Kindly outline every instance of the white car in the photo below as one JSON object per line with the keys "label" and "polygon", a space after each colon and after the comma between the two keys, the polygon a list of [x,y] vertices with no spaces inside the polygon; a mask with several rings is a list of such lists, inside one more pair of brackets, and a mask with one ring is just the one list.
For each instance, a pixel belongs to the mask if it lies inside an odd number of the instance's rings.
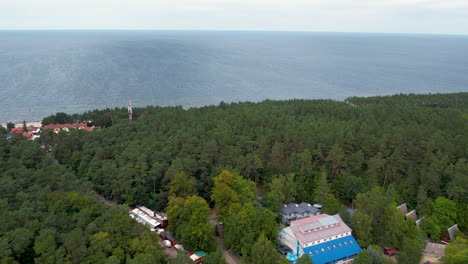
{"label": "white car", "polygon": [[156,228],[155,231],[159,234],[160,234],[165,231],[164,229],[160,228]]}
{"label": "white car", "polygon": [[171,241],[169,240],[163,240],[163,244],[167,247],[170,248],[172,245]]}
{"label": "white car", "polygon": [[182,245],[178,244],[177,244],[173,247],[176,248],[178,250],[184,250],[184,247]]}

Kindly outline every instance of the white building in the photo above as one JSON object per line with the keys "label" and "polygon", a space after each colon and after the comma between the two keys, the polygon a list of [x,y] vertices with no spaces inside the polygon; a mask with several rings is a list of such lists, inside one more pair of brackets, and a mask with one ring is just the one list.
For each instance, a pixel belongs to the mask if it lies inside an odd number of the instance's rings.
{"label": "white building", "polygon": [[133,209],[129,212],[129,216],[136,220],[136,221],[145,225],[149,227],[150,228],[155,228],[161,225],[152,215],[151,217],[151,210],[145,207],[141,207]]}
{"label": "white building", "polygon": [[345,263],[349,261],[358,254],[361,250],[357,242],[351,234],[351,230],[342,220],[338,214],[332,216],[325,214],[321,214],[290,222],[291,226],[285,228],[280,232],[279,237],[280,242],[292,249],[294,255],[300,256],[306,254],[313,260],[315,264],[336,263]]}

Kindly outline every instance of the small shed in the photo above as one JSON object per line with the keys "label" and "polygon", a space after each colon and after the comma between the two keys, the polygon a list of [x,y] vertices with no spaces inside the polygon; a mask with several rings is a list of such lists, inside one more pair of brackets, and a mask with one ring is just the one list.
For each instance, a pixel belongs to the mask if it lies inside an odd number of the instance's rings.
{"label": "small shed", "polygon": [[196,263],[203,263],[203,261],[204,261],[206,257],[206,253],[203,251],[195,251],[191,256],[190,254],[190,259]]}
{"label": "small shed", "polygon": [[387,247],[382,248],[384,249],[384,253],[389,256],[394,256],[398,251],[396,249]]}
{"label": "small shed", "polygon": [[458,225],[456,224],[447,229],[448,234],[450,241],[456,240],[455,239],[455,234],[458,229],[459,231]]}
{"label": "small shed", "polygon": [[398,206],[397,205],[397,209],[403,213],[403,215],[406,215],[408,212],[407,204],[405,203],[402,204]]}
{"label": "small shed", "polygon": [[411,218],[415,221],[419,220],[417,218],[416,210],[411,210],[413,211],[408,212],[405,216],[406,219]]}
{"label": "small shed", "polygon": [[415,222],[415,223],[418,229],[419,227],[420,229],[421,224],[422,224],[424,217],[423,217],[419,219]]}

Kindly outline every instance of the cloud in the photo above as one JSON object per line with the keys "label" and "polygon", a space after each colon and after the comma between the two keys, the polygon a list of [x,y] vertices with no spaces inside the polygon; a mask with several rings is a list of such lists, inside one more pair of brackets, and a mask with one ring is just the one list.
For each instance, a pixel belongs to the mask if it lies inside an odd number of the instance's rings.
{"label": "cloud", "polygon": [[447,33],[468,34],[468,1],[464,0],[289,0],[0,0],[0,29],[45,28],[77,28],[148,29],[211,29],[222,30],[226,29],[257,30],[303,30],[326,31],[363,31],[396,32]]}

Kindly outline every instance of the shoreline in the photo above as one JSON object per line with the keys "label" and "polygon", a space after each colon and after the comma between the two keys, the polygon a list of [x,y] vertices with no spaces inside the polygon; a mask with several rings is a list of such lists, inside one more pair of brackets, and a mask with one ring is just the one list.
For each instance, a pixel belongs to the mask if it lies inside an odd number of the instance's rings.
{"label": "shoreline", "polygon": [[[29,126],[42,127],[42,121],[29,121],[31,122],[26,122],[26,126]],[[15,127],[22,127],[23,125],[23,123],[15,123]],[[2,123],[1,126],[3,126],[5,128],[7,127],[7,123]]]}

